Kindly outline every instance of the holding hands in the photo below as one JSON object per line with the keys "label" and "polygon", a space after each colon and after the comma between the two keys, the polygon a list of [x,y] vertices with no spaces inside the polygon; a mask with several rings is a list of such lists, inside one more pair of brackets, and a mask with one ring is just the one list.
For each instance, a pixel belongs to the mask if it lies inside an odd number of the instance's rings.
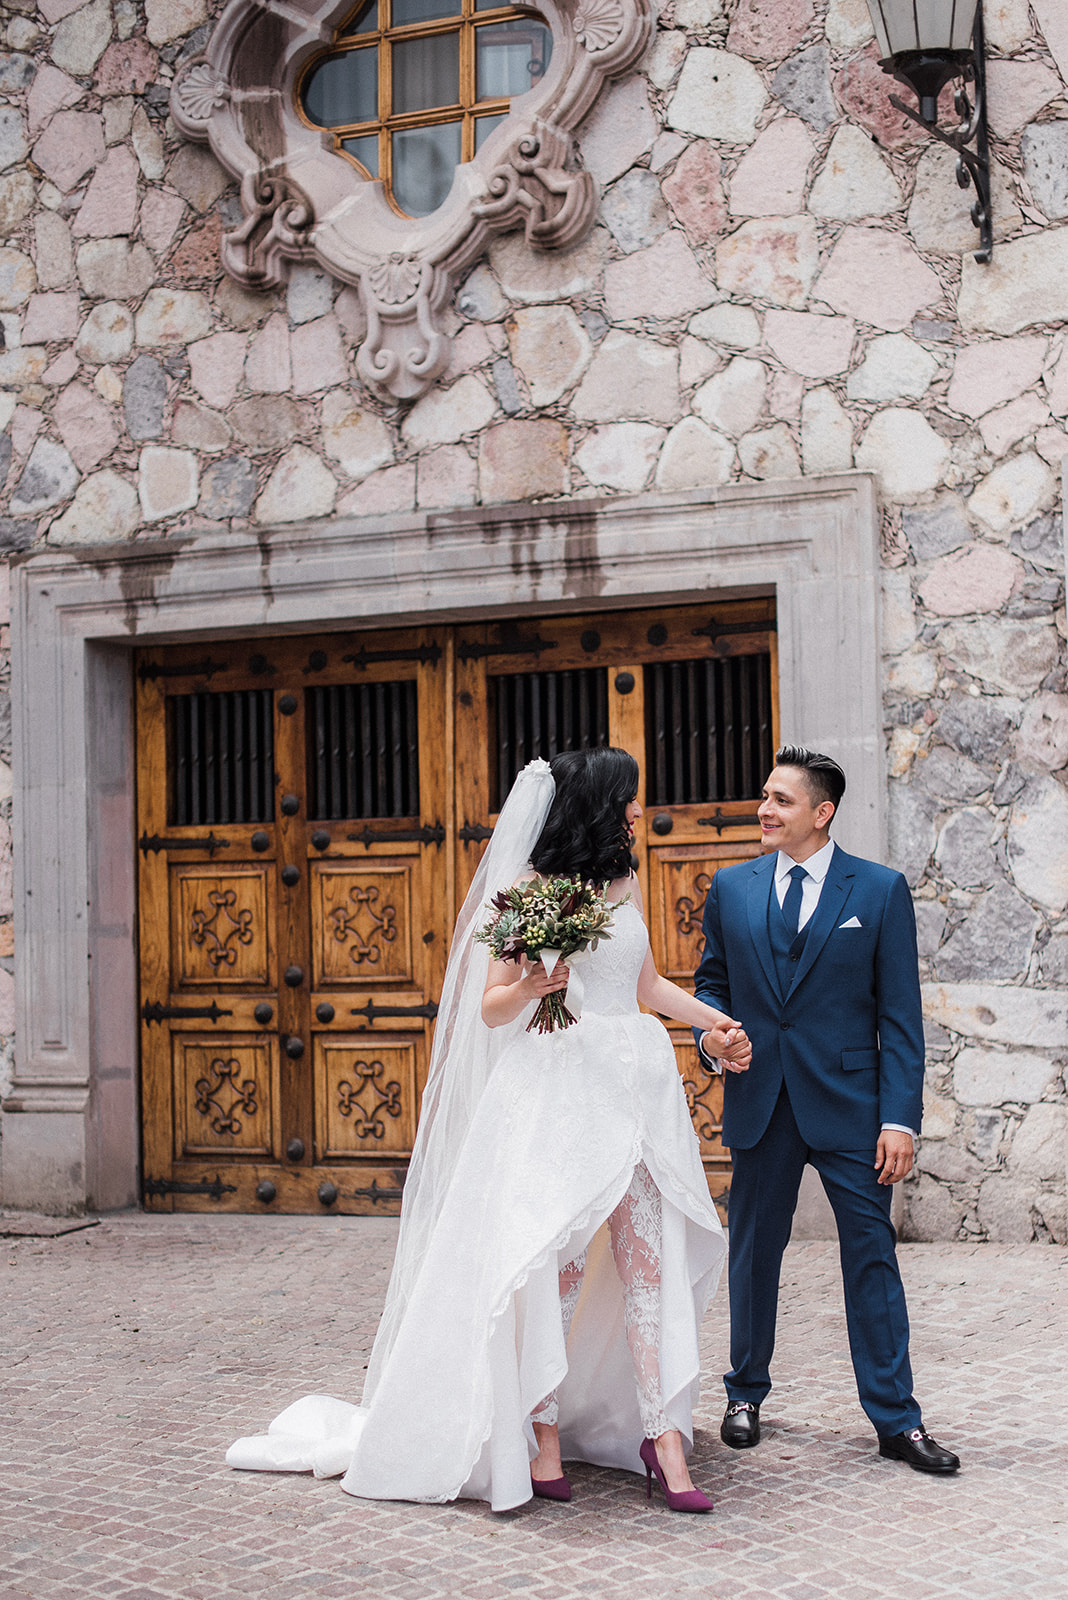
{"label": "holding hands", "polygon": [[727,1071],[740,1072],[748,1070],[752,1056],[752,1045],[741,1024],[726,1018],[716,1026],[705,1031],[701,1038],[701,1047],[707,1056],[718,1060]]}

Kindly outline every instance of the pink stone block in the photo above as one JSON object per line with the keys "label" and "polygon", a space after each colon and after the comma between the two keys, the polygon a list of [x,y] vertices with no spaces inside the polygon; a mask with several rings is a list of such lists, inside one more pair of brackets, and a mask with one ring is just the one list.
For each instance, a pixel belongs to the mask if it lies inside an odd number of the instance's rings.
{"label": "pink stone block", "polygon": [[293,330],[290,337],[292,369],[292,389],[295,394],[310,394],[347,382],[349,375],[339,327],[335,317],[331,314],[302,325]]}
{"label": "pink stone block", "polygon": [[774,121],[764,130],[740,162],[730,182],[730,208],[732,215],[740,217],[790,216],[802,209],[805,185],[815,146],[800,118],[788,117]]}
{"label": "pink stone block", "polygon": [[148,190],[141,204],[140,227],[141,237],[151,250],[158,255],[165,252],[176,232],[186,208],[183,199],[171,191],[161,188],[152,187]]}
{"label": "pink stone block", "polygon": [[84,4],[86,0],[39,0],[38,8],[47,22],[53,26]]}
{"label": "pink stone block", "polygon": [[10,570],[7,560],[0,562],[0,626],[7,627],[10,622]]}
{"label": "pink stone block", "polygon": [[135,36],[125,40],[118,40],[109,45],[98,63],[96,71],[96,89],[101,95],[140,94],[158,77],[158,54],[144,39]]}
{"label": "pink stone block", "polygon": [[795,52],[813,20],[814,11],[812,0],[739,0],[729,31],[727,45],[730,50],[744,57],[764,61],[779,61]]}
{"label": "pink stone block", "polygon": [[33,150],[33,160],[49,180],[65,193],[75,188],[82,178],[104,158],[105,146],[100,116],[91,113],[60,110],[51,120]]}
{"label": "pink stone block", "polygon": [[[9,1036],[13,1035],[15,1030],[14,991],[14,978],[5,970],[0,967],[0,1035]],[[10,879],[10,867],[6,874]]]}
{"label": "pink stone block", "polygon": [[416,469],[414,464],[409,463],[374,472],[340,502],[337,509],[339,515],[367,515],[406,511],[414,508],[415,496]]}
{"label": "pink stone block", "polygon": [[68,293],[34,294],[30,298],[22,331],[22,341],[27,344],[47,343],[51,341],[72,339],[77,335],[80,299],[76,292]]}
{"label": "pink stone block", "polygon": [[245,375],[249,389],[258,393],[286,393],[291,387],[290,339],[288,320],[277,311],[269,318],[261,331],[252,342],[245,364]]}
{"label": "pink stone block", "polygon": [[74,105],[82,98],[85,91],[77,82],[51,63],[45,62],[38,67],[33,84],[27,97],[27,120],[31,135],[38,133],[56,112]]}
{"label": "pink stone block", "polygon": [[765,319],[765,341],[774,354],[796,373],[813,378],[826,377],[845,371],[849,364],[856,327],[851,318],[819,315],[785,310],[769,310]]}
{"label": "pink stone block", "polygon": [[844,230],[814,290],[814,295],[843,314],[892,332],[906,328],[919,311],[933,305],[942,297],[942,284],[936,273],[926,265],[909,242],[900,235],[879,228],[853,227]]}
{"label": "pink stone block", "polygon": [[1037,335],[995,341],[985,340],[962,350],[957,354],[953,375],[947,394],[947,402],[951,409],[974,419],[1022,394],[1041,378],[1048,342]]}
{"label": "pink stone block", "polygon": [[951,616],[987,613],[999,610],[1009,598],[1024,569],[1018,559],[1000,546],[981,544],[953,552],[936,561],[929,575],[920,587],[920,597],[927,610],[941,616]]}
{"label": "pink stone block", "polygon": [[806,302],[819,261],[819,246],[815,223],[810,216],[758,219],[745,223],[720,243],[716,252],[716,274],[719,285],[729,293],[769,301],[776,305],[800,309]]}
{"label": "pink stone block", "polygon": [[54,417],[62,441],[79,469],[84,472],[95,466],[113,450],[118,440],[118,431],[109,408],[95,391],[80,383],[72,383],[59,397],[56,403]]}
{"label": "pink stone block", "polygon": [[980,430],[985,446],[995,455],[1002,455],[1015,444],[1030,436],[1036,436],[1051,420],[1049,409],[1037,394],[1029,393],[986,415],[980,423]]}
{"label": "pink stone block", "polygon": [[1057,74],[1038,61],[1010,61],[995,59],[988,62],[987,75],[989,118],[992,131],[1001,138],[1008,138],[1025,126],[1048,104],[1065,91]]}
{"label": "pink stone block", "polygon": [[[924,137],[922,129],[890,104],[889,95],[895,93],[908,103],[909,90],[896,84],[879,66],[877,46],[873,42],[843,67],[834,80],[835,96],[846,115],[868,131],[882,148],[895,149],[911,144]],[[939,103],[940,122],[953,126],[952,89],[947,87],[942,93]]]}
{"label": "pink stone block", "polygon": [[42,382],[59,388],[69,383],[76,375],[80,364],[74,349],[67,348],[45,370],[42,376]]}
{"label": "pink stone block", "polygon": [[443,447],[426,453],[419,459],[417,482],[417,503],[420,507],[451,508],[476,505],[478,497],[478,471],[476,462],[462,445]]}
{"label": "pink stone block", "polygon": [[663,184],[663,193],[685,229],[692,244],[705,244],[725,229],[727,218],[726,205],[721,179],[721,162],[719,154],[708,141],[698,141],[688,147],[679,160],[673,173]]}
{"label": "pink stone block", "polygon": [[133,231],[137,209],[137,185],[139,166],[133,153],[123,144],[111,149],[95,171],[84,200],[72,225],[72,234],[77,237],[103,238],[129,234]]}
{"label": "pink stone block", "polygon": [[225,408],[234,400],[241,381],[246,349],[246,338],[244,334],[223,332],[193,343],[188,348],[193,386],[210,406]]}
{"label": "pink stone block", "polygon": [[714,282],[699,263],[678,229],[670,229],[649,248],[633,253],[622,260],[610,263],[605,271],[605,303],[612,320],[648,317],[669,318],[694,312],[711,304],[717,297]]}

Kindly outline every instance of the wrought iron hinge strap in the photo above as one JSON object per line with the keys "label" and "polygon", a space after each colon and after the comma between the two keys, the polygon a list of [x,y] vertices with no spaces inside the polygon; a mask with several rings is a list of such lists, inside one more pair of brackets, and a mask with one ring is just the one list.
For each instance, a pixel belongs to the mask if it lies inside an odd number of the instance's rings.
{"label": "wrought iron hinge strap", "polygon": [[712,644],[724,636],[765,632],[773,633],[777,630],[776,619],[747,621],[719,622],[713,617],[704,627],[692,629],[693,636],[707,636]]}
{"label": "wrought iron hinge strap", "polygon": [[386,842],[411,842],[432,843],[440,846],[445,841],[446,831],[443,825],[437,823],[433,825],[424,825],[417,829],[374,829],[368,825],[358,833],[349,833],[346,838],[351,842],[358,842],[368,846],[375,843]]}
{"label": "wrought iron hinge strap", "polygon": [[216,673],[229,670],[228,663],[219,663],[208,657],[203,660],[185,665],[165,665],[155,662],[142,662],[138,670],[138,676],[142,682],[153,681],[162,678],[204,677],[210,680]]}
{"label": "wrought iron hinge strap", "polygon": [[414,661],[424,664],[436,664],[441,658],[443,652],[438,644],[432,643],[428,645],[399,650],[368,650],[364,648],[343,656],[342,661],[361,669],[365,668],[368,664],[377,662]]}
{"label": "wrought iron hinge strap", "polygon": [[376,1205],[380,1202],[399,1200],[403,1199],[403,1187],[380,1187],[376,1178],[368,1187],[355,1189],[352,1192],[353,1197],[365,1197],[371,1200],[372,1204]]}
{"label": "wrought iron hinge strap", "polygon": [[458,832],[458,838],[465,844],[484,842],[491,839],[494,829],[480,824],[473,825],[466,822]]}
{"label": "wrought iron hinge strap", "polygon": [[351,1008],[351,1015],[365,1017],[369,1023],[378,1018],[393,1017],[418,1017],[433,1020],[438,1015],[438,1006],[433,1000],[421,1006],[405,1007],[383,1006],[378,1005],[370,999],[365,1006],[358,1008]]}
{"label": "wrought iron hinge strap", "polygon": [[145,1178],[142,1185],[142,1193],[144,1198],[162,1197],[175,1194],[206,1195],[216,1201],[221,1200],[224,1194],[237,1192],[237,1186],[223,1183],[217,1173],[213,1181],[178,1181],[167,1179]]}
{"label": "wrought iron hinge strap", "polygon": [[142,1009],[142,1019],[148,1024],[179,1018],[205,1018],[216,1024],[219,1018],[233,1015],[232,1010],[222,1009],[213,1001],[210,1007],[190,1007],[163,1005],[159,1002],[146,1002]]}
{"label": "wrought iron hinge strap", "polygon": [[714,828],[720,835],[726,827],[758,825],[760,820],[758,813],[737,814],[725,812],[718,806],[713,816],[697,818],[697,825]]}
{"label": "wrought iron hinge strap", "polygon": [[232,841],[216,837],[212,831],[208,836],[198,836],[186,838],[165,837],[157,834],[149,836],[145,829],[138,844],[143,854],[168,850],[206,850],[212,858],[216,850],[229,848]]}
{"label": "wrought iron hinge strap", "polygon": [[543,651],[557,649],[557,642],[545,640],[539,635],[532,636],[515,636],[491,643],[461,642],[457,649],[458,659],[464,662],[482,659],[490,656],[531,654],[538,658]]}

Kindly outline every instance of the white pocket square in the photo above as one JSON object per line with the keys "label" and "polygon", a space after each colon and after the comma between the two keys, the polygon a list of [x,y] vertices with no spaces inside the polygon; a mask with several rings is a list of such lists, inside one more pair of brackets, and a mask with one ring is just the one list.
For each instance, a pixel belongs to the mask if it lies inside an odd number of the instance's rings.
{"label": "white pocket square", "polygon": [[850,929],[863,927],[860,921],[855,915],[845,922],[839,925],[839,929]]}

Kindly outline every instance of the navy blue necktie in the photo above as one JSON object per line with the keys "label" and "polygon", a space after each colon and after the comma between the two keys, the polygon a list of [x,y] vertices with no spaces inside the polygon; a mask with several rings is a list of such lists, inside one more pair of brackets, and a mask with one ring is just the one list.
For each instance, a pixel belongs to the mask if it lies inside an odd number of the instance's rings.
{"label": "navy blue necktie", "polygon": [[802,904],[802,883],[808,872],[801,864],[797,864],[790,869],[789,875],[791,881],[782,904],[782,913],[788,930],[791,935],[796,935],[798,931]]}

